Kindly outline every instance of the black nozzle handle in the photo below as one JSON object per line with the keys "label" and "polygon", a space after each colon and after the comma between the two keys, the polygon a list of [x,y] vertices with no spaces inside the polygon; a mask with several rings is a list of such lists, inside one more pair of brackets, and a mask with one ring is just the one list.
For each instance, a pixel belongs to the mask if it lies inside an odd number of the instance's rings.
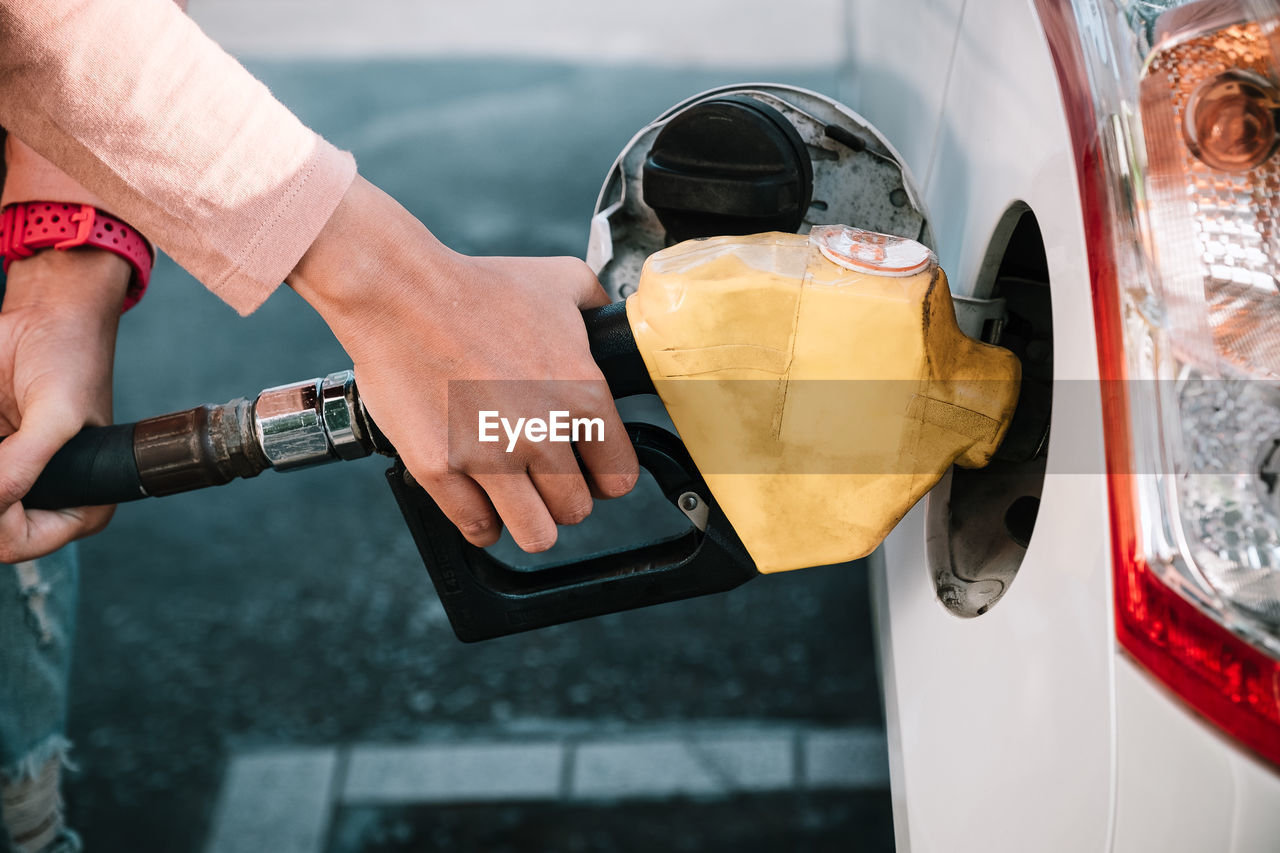
{"label": "black nozzle handle", "polygon": [[592,356],[604,375],[614,399],[640,394],[654,394],[655,390],[647,368],[636,344],[627,316],[626,302],[616,302],[583,312]]}
{"label": "black nozzle handle", "polygon": [[24,507],[30,509],[55,509],[84,506],[117,504],[146,497],[134,453],[134,423],[107,426],[84,428],[57,452],[23,500]]}
{"label": "black nozzle handle", "polygon": [[641,466],[648,471],[672,507],[683,509],[705,503],[704,527],[692,526],[684,534],[532,571],[504,563],[496,554],[469,544],[425,491],[414,482],[398,458],[386,476],[457,637],[467,643],[591,617],[733,589],[758,575],[755,565],[677,436],[654,425],[632,423],[625,426]]}

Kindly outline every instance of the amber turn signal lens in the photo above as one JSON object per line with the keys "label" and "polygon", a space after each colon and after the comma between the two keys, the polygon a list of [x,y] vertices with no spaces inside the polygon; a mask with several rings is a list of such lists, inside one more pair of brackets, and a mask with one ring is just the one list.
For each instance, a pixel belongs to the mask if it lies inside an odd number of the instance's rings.
{"label": "amber turn signal lens", "polygon": [[1266,160],[1276,148],[1275,91],[1265,79],[1253,74],[1237,71],[1228,71],[1205,81],[1192,93],[1186,112],[1185,132],[1187,144],[1196,157],[1212,168],[1229,172],[1245,171],[1254,168]]}

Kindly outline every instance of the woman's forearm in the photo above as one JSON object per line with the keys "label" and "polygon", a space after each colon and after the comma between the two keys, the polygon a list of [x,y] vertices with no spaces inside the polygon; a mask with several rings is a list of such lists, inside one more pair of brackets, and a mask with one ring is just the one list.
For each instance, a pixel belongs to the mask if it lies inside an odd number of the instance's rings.
{"label": "woman's forearm", "polygon": [[295,266],[337,206],[355,174],[354,160],[307,129],[258,82],[167,0],[0,0],[0,124],[102,199],[103,206],[134,225],[237,310],[246,314],[262,302]]}

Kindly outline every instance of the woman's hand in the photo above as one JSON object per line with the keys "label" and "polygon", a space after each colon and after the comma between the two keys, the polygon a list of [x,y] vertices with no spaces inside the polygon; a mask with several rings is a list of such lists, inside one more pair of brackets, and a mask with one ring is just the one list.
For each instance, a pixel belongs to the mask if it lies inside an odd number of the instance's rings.
{"label": "woman's hand", "polygon": [[[592,496],[617,497],[630,491],[638,475],[637,461],[600,371],[591,357],[580,310],[605,304],[608,298],[587,266],[573,258],[474,258],[453,253],[389,196],[358,176],[329,223],[288,281],[321,314],[354,361],[361,396],[378,426],[392,442],[411,473],[470,542],[483,547],[496,541],[504,520],[517,544],[526,551],[544,551],[556,541],[556,524],[576,524],[590,513]],[[509,455],[505,436],[497,443],[480,443],[475,432],[480,409],[518,416],[564,410],[573,418],[599,418],[604,422],[603,440],[576,444],[591,484],[583,476],[568,444],[523,441]]]}
{"label": "woman's hand", "polygon": [[0,313],[0,435],[7,436],[0,444],[0,562],[12,563],[44,556],[73,540],[100,531],[109,521],[115,507],[80,508],[54,511],[24,510],[21,500],[55,452],[84,426],[110,424],[112,413],[112,370],[118,320],[132,271],[127,262],[113,253],[84,248],[67,251],[48,250],[11,262]]}

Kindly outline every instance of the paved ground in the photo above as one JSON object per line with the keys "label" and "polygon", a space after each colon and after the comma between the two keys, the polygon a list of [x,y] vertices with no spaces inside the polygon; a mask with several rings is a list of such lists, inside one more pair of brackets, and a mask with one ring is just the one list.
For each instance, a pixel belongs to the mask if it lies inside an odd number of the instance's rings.
{"label": "paved ground", "polygon": [[[771,851],[857,842],[865,849],[883,849],[891,839],[883,797],[887,766],[882,733],[872,728],[853,729],[771,724],[684,722],[609,732],[585,723],[536,726],[479,739],[455,733],[423,743],[257,750],[232,758],[215,818],[208,853],[234,853],[247,849],[292,853],[343,853],[354,850],[623,850]],[[866,823],[849,825],[850,806]]]}
{"label": "paved ground", "polygon": [[[68,791],[73,819],[97,851],[200,851],[214,834],[217,851],[278,849],[224,827],[253,756],[320,756],[325,830],[315,842],[331,853],[415,850],[463,851],[889,849],[888,798],[881,775],[855,785],[813,786],[800,762],[755,792],[731,784],[687,792],[651,779],[641,796],[515,798],[441,802],[426,790],[440,778],[426,764],[408,772],[408,794],[375,801],[333,793],[358,755],[412,756],[461,744],[554,743],[560,767],[576,768],[565,749],[659,739],[686,744],[709,724],[719,732],[788,730],[793,757],[812,731],[864,739],[881,727],[864,573],[857,564],[760,579],[731,594],[584,622],[470,647],[455,641],[382,480],[379,462],[284,475],[121,509],[111,529],[83,546],[84,580],[71,727],[82,769]],[[742,79],[777,78],[832,92],[835,73],[757,68],[730,72],[455,58],[333,63],[300,60],[252,65],[313,126],[356,154],[366,175],[391,191],[456,249],[481,253],[581,253],[595,193],[611,160],[634,131],[669,104],[711,85]],[[122,323],[117,416],[133,419],[344,367],[347,361],[318,318],[285,288],[252,318],[241,320],[166,261],[142,307]],[[644,535],[655,509],[644,496],[593,515],[587,543]],[[854,775],[883,761],[873,752],[836,764]],[[276,785],[306,799],[306,786]]]}

